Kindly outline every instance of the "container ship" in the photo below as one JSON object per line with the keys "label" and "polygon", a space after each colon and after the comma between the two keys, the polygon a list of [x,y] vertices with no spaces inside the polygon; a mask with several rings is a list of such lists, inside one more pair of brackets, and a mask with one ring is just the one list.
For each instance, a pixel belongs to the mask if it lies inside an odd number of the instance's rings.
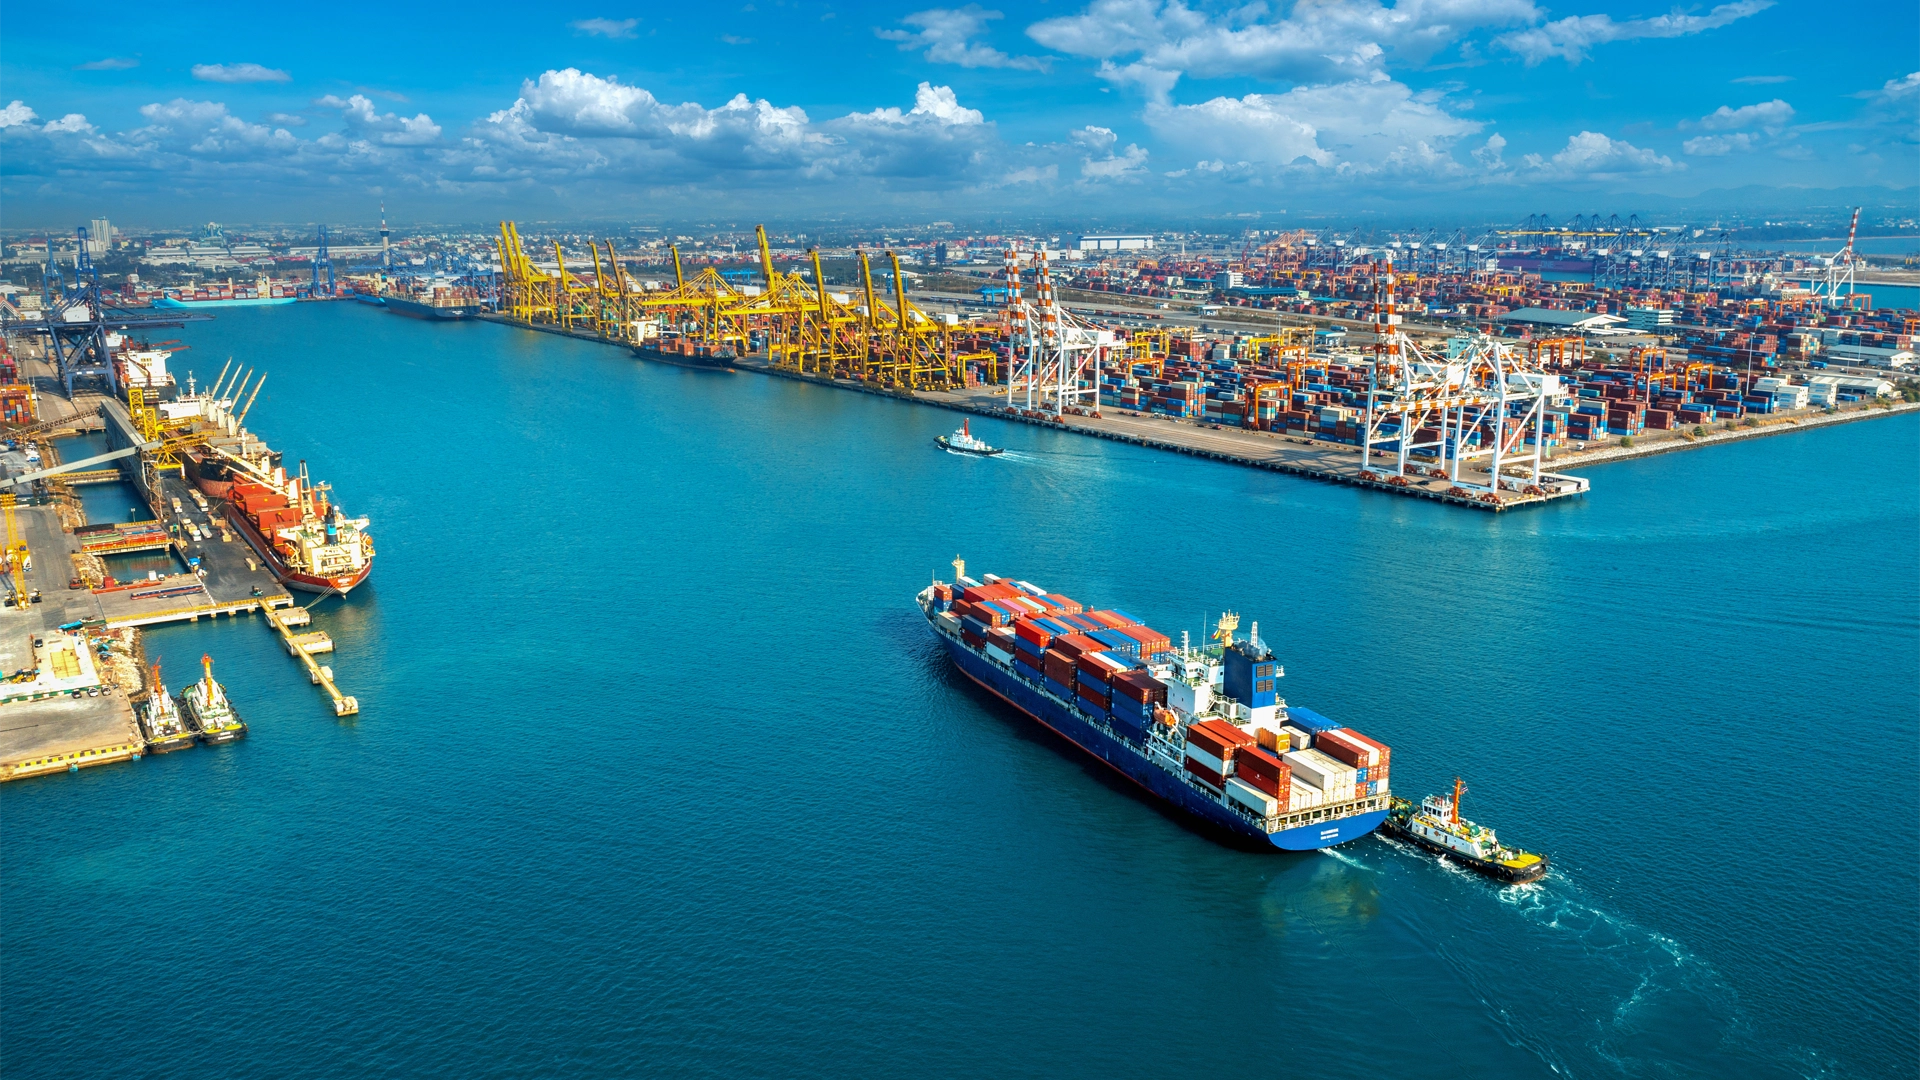
{"label": "container ship", "polygon": [[195,394],[160,407],[169,422],[189,421],[196,430],[214,429],[210,436],[180,455],[184,473],[203,494],[225,501],[224,515],[286,587],[307,592],[346,594],[363,582],[370,572],[374,551],[366,517],[351,518],[332,500],[330,485],[311,481],[304,460],[290,476],[279,454],[240,425],[246,409],[235,412],[237,393],[230,399],[216,391]]}
{"label": "container ship", "polygon": [[152,302],[152,307],[164,309],[200,309],[248,306],[271,306],[295,303],[301,297],[302,287],[292,282],[277,282],[267,278],[260,278],[251,284],[235,283],[231,281],[206,283],[185,287],[164,289]]}
{"label": "container ship", "polygon": [[1127,777],[1153,796],[1219,829],[1290,851],[1310,851],[1355,840],[1379,828],[1390,810],[1390,748],[1305,708],[1287,705],[1275,689],[1283,670],[1253,627],[1249,639],[1237,639],[1238,616],[1224,614],[1210,644],[1195,648],[1184,637],[1180,647],[1121,610],[1086,610],[1080,603],[1027,582],[988,576],[980,582],[966,576],[964,560],[956,560],[953,584],[936,581],[915,598],[929,624],[962,674]]}
{"label": "container ship", "polygon": [[416,292],[390,290],[380,297],[389,312],[405,316],[429,320],[454,320],[472,318],[482,312],[482,301],[472,288],[458,285],[446,280],[437,280],[428,283]]}
{"label": "container ship", "polygon": [[695,341],[679,334],[668,334],[646,338],[629,346],[633,353],[640,358],[686,367],[713,370],[731,370],[738,357],[736,349],[729,345],[715,345]]}

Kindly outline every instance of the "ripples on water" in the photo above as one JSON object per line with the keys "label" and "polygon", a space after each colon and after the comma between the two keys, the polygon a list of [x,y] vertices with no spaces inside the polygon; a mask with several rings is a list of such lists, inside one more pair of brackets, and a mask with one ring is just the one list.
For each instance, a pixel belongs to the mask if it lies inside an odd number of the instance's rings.
{"label": "ripples on water", "polygon": [[[484,326],[433,326],[346,304],[240,311],[184,332],[197,348],[273,368],[253,423],[291,459],[306,457],[352,513],[370,513],[381,552],[371,585],[316,615],[341,646],[332,663],[364,714],[337,724],[256,621],[155,631],[149,646],[172,657],[212,651],[254,729],[245,743],[0,788],[6,1063],[9,1076],[452,1074],[1267,1076],[1365,1071],[1394,1076],[1869,1077],[1913,1072],[1916,912],[1916,493],[1909,466],[1920,454],[1914,418],[1884,420],[1600,467],[1590,498],[1499,518],[977,418],[975,433],[1009,452],[988,461],[935,452],[953,414],[776,380],[645,366],[611,349]],[[1543,883],[1505,888],[1377,836],[1323,855],[1254,854],[1216,843],[952,673],[908,601],[953,556],[1143,617],[1176,638],[1232,606],[1281,652],[1288,696],[1394,744],[1398,791],[1413,798],[1467,777],[1469,814],[1556,861]],[[1840,742],[1869,801],[1843,810],[1807,755]],[[154,1011],[192,1002],[186,1028]]]}

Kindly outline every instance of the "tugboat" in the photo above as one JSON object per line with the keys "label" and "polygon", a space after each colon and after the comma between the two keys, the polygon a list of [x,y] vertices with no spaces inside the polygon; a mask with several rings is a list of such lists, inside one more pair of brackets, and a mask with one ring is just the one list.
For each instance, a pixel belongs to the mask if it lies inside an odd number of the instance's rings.
{"label": "tugboat", "polygon": [[214,744],[229,742],[245,735],[247,729],[231,706],[223,686],[213,679],[211,657],[203,654],[204,679],[189,685],[177,701],[205,743]]}
{"label": "tugboat", "polygon": [[969,422],[963,418],[962,427],[950,435],[937,437],[934,441],[938,447],[950,453],[978,456],[994,456],[1004,452],[1004,448],[996,448],[983,441],[971,436]]}
{"label": "tugboat", "polygon": [[149,693],[146,701],[139,710],[139,720],[146,737],[148,752],[163,753],[190,747],[196,742],[196,735],[186,724],[173,698],[169,696],[161,677],[159,663],[150,665]]}
{"label": "tugboat", "polygon": [[1544,856],[1502,846],[1493,831],[1459,816],[1459,806],[1467,787],[1456,777],[1453,798],[1429,794],[1416,809],[1410,801],[1396,798],[1381,830],[1504,883],[1523,884],[1541,879],[1548,870],[1549,860]]}

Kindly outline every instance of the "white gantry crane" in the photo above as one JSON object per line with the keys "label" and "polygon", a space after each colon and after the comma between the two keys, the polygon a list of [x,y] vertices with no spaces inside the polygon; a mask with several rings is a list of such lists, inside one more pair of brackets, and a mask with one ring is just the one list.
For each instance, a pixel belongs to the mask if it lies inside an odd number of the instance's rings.
{"label": "white gantry crane", "polygon": [[1856,257],[1854,245],[1861,208],[1857,207],[1853,209],[1846,246],[1825,261],[1825,293],[1824,304],[1829,307],[1841,307],[1850,302],[1844,297],[1850,297],[1856,289]]}
{"label": "white gantry crane", "polygon": [[1009,352],[1007,391],[1007,407],[1052,413],[1057,419],[1065,411],[1081,409],[1083,401],[1092,401],[1092,411],[1097,412],[1100,368],[1115,343],[1112,331],[1091,327],[1062,309],[1054,293],[1047,252],[1044,247],[1030,254],[1035,277],[1032,301],[1023,294],[1020,268],[1022,253],[1016,243],[1006,251],[1005,270],[1007,297],[1002,323]]}
{"label": "white gantry crane", "polygon": [[[1483,332],[1452,340],[1445,356],[1432,355],[1416,345],[1404,334],[1394,298],[1398,280],[1389,261],[1375,267],[1375,343],[1362,438],[1366,452],[1363,477],[1405,483],[1405,478],[1443,476],[1465,491],[1497,498],[1504,478],[1508,488],[1542,485],[1546,415],[1565,394],[1562,378],[1539,368],[1521,351]],[[1517,467],[1525,474],[1519,478],[1504,475],[1504,470]],[[1375,464],[1382,453],[1392,457],[1393,465]]]}

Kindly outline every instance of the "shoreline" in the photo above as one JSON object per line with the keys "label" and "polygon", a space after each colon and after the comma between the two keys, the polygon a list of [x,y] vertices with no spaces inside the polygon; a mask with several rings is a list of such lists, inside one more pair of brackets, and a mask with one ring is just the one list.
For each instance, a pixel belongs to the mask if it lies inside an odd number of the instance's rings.
{"label": "shoreline", "polygon": [[[1763,421],[1753,427],[1711,431],[1695,440],[1674,436],[1634,447],[1602,446],[1542,459],[1543,476],[1555,475],[1579,488],[1546,496],[1506,493],[1499,505],[1453,495],[1425,480],[1404,486],[1360,475],[1369,468],[1357,446],[1315,440],[1308,436],[1228,427],[1218,430],[1190,419],[1174,420],[1143,414],[1095,417],[1069,414],[1060,418],[1029,415],[998,402],[985,386],[963,390],[915,392],[777,368],[757,357],[736,359],[732,369],[943,408],[952,411],[1049,428],[1251,468],[1423,498],[1492,513],[1536,505],[1587,491],[1587,480],[1563,474],[1576,470],[1640,457],[1911,412],[1920,409],[1920,403],[1897,402],[1885,407],[1869,405],[1843,411]],[[555,326],[522,324],[496,315],[481,315],[481,321],[622,348],[621,343]],[[1152,432],[1124,430],[1145,425]]]}

